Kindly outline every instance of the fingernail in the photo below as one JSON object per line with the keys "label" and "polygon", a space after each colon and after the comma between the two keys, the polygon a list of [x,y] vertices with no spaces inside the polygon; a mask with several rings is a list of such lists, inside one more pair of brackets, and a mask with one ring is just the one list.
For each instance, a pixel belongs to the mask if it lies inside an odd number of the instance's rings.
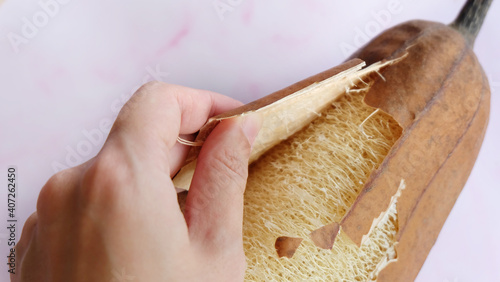
{"label": "fingernail", "polygon": [[242,119],[241,123],[241,127],[251,146],[253,146],[253,145],[262,125],[262,120],[261,116],[255,113],[250,113],[240,117]]}

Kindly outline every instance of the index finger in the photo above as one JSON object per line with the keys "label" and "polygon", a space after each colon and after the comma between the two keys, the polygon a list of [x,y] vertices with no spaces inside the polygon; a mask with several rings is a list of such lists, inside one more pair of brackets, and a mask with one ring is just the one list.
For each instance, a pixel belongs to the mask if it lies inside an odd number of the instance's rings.
{"label": "index finger", "polygon": [[111,130],[108,140],[119,139],[123,142],[126,142],[130,152],[146,163],[157,167],[161,167],[166,171],[176,170],[179,163],[183,161],[189,148],[176,142],[177,138],[180,134],[190,134],[199,130],[210,117],[240,106],[242,103],[229,97],[209,91],[194,89],[186,87],[158,82],[150,82],[140,88],[124,106],[120,112]]}

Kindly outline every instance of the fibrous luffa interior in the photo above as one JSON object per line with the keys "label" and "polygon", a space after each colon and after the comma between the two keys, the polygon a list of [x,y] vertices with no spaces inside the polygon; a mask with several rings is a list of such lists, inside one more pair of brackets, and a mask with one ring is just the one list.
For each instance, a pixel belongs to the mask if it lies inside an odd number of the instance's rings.
{"label": "fibrous luffa interior", "polygon": [[[305,128],[273,148],[252,165],[245,194],[244,227],[244,246],[248,265],[246,275],[246,281],[363,281],[375,279],[378,272],[389,261],[395,258],[394,237],[398,227],[395,203],[390,207],[370,234],[367,241],[358,248],[341,230],[331,250],[318,248],[310,239],[309,234],[316,229],[333,222],[340,222],[355,200],[371,172],[379,166],[390,149],[402,133],[400,126],[389,116],[380,111],[367,119],[375,110],[362,102],[365,91],[351,91],[344,95]],[[296,237],[304,239],[291,258],[278,257],[275,247],[276,239],[282,236]]]}

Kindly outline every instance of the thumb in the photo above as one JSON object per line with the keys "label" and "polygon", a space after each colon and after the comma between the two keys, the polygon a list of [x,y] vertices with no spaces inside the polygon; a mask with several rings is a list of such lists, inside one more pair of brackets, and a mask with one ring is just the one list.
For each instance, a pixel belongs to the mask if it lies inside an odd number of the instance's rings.
{"label": "thumb", "polygon": [[204,246],[221,250],[228,244],[236,243],[241,245],[242,237],[243,197],[248,174],[248,163],[252,145],[261,127],[261,118],[255,114],[250,114],[245,116],[221,121],[207,138],[199,154],[195,171],[186,204],[186,220],[188,225],[191,240],[200,243]]}

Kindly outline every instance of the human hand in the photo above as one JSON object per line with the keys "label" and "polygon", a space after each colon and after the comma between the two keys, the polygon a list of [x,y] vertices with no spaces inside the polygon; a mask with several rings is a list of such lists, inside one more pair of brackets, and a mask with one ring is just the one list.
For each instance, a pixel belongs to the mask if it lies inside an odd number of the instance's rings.
{"label": "human hand", "polygon": [[11,277],[12,281],[115,281],[180,281],[238,281],[243,279],[246,264],[242,243],[243,194],[246,183],[251,146],[260,128],[260,120],[255,115],[222,121],[209,136],[202,147],[186,204],[184,217],[180,210],[171,177],[182,167],[189,148],[176,142],[177,136],[195,133],[209,117],[239,106],[239,102],[218,94],[153,81],[140,88],[120,112],[101,151],[94,158],[79,166],[56,173],[41,190],[37,204],[37,211],[28,218],[16,248],[19,269]]}

